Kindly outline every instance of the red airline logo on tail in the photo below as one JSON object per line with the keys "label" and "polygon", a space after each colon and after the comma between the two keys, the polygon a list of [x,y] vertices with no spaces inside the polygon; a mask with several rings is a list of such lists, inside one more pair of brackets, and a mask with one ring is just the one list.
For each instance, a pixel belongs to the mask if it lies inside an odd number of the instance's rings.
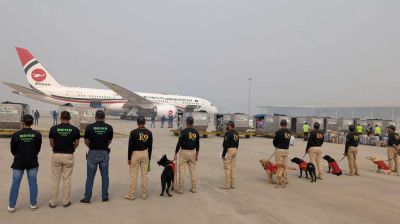
{"label": "red airline logo on tail", "polygon": [[33,70],[31,74],[32,79],[37,82],[41,82],[45,80],[46,78],[46,72],[43,70],[39,68],[38,68],[34,70]]}

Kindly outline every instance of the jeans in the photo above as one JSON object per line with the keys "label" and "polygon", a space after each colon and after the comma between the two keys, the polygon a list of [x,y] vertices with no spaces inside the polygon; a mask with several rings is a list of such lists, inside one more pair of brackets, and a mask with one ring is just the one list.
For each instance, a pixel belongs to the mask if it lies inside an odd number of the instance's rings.
{"label": "jeans", "polygon": [[[20,185],[24,172],[24,170],[21,170],[13,169],[13,179],[10,192],[9,201],[9,207],[11,208],[15,208],[18,197]],[[37,199],[38,191],[37,178],[38,168],[35,168],[27,170],[27,177],[29,185],[30,193],[30,201],[31,205],[37,205]]]}
{"label": "jeans", "polygon": [[97,170],[97,166],[99,166],[100,171],[102,179],[102,198],[108,198],[109,196],[108,192],[109,184],[109,174],[108,176],[109,170],[108,172],[109,164],[109,155],[107,151],[105,150],[89,150],[88,154],[87,155],[87,176],[85,188],[85,193],[84,198],[87,199],[91,199],[92,195],[92,191],[94,180]]}
{"label": "jeans", "polygon": [[57,122],[58,124],[57,118],[53,118],[53,126],[57,125]]}
{"label": "jeans", "polygon": [[39,118],[35,118],[34,121],[34,125],[39,125]]}

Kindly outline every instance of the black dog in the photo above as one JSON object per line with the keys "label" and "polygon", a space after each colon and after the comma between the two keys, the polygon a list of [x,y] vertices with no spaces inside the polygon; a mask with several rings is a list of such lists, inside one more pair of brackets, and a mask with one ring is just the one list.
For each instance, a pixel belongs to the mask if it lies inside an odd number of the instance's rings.
{"label": "black dog", "polygon": [[316,182],[317,178],[316,176],[316,172],[314,164],[305,162],[305,161],[297,157],[294,158],[290,161],[299,165],[300,174],[299,178],[303,177],[302,176],[302,172],[304,171],[306,175],[306,178],[308,178],[308,174],[310,174],[311,180],[311,182]]}
{"label": "black dog", "polygon": [[[170,187],[172,191],[173,190],[174,190],[173,184],[174,180],[174,176],[175,168],[176,168],[174,163],[168,159],[166,155],[162,155],[164,156],[156,163],[160,166],[162,166],[165,168],[164,169],[161,175],[161,181],[162,191],[160,195],[161,196],[163,196],[166,189],[166,192],[169,197],[171,197],[173,196],[169,193]],[[172,189],[171,187],[172,185]]]}
{"label": "black dog", "polygon": [[328,155],[326,155],[322,158],[328,162],[328,164],[329,168],[328,173],[331,173],[338,176],[342,175],[342,171],[339,166],[335,160],[336,159],[334,159]]}

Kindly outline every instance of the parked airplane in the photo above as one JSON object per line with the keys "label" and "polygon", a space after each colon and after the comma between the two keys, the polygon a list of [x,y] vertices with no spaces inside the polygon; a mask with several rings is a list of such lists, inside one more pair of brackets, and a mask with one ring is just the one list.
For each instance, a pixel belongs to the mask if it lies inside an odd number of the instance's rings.
{"label": "parked airplane", "polygon": [[104,107],[107,111],[120,112],[131,115],[156,113],[157,117],[172,115],[175,116],[178,110],[182,110],[205,111],[212,114],[217,114],[217,108],[207,100],[195,97],[174,95],[151,93],[133,92],[116,84],[98,79],[94,79],[110,89],[79,88],[62,86],[38,61],[27,49],[16,47],[16,50],[31,88],[28,88],[12,83],[5,82],[4,84],[12,88],[14,93],[47,103],[58,105],[71,104],[78,107]]}

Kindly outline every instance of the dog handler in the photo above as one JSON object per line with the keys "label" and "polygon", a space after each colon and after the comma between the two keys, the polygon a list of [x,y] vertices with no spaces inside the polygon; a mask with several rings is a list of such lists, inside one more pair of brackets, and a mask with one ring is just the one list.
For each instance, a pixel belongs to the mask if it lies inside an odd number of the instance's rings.
{"label": "dog handler", "polygon": [[234,128],[235,128],[235,123],[232,121],[228,121],[223,143],[223,151],[221,156],[223,160],[224,169],[225,175],[225,181],[223,185],[219,188],[226,189],[234,189],[235,187],[236,175],[236,166],[237,150],[239,146],[239,135]]}
{"label": "dog handler", "polygon": [[395,132],[396,128],[394,125],[390,125],[387,129],[388,137],[388,144],[387,153],[389,162],[389,166],[392,172],[398,173],[398,152],[400,149],[400,136],[396,133]]}
{"label": "dog handler", "polygon": [[178,187],[176,192],[183,195],[184,182],[186,167],[188,165],[191,177],[191,184],[192,186],[190,191],[193,193],[197,193],[197,183],[196,164],[198,160],[199,151],[200,147],[199,134],[193,127],[194,120],[193,117],[187,117],[186,124],[187,128],[181,131],[181,133],[176,147],[174,160],[176,160],[179,151],[179,172]]}
{"label": "dog handler", "polygon": [[148,183],[147,179],[148,167],[151,159],[153,139],[152,132],[145,127],[145,119],[143,116],[139,116],[137,119],[138,128],[132,131],[130,135],[128,150],[128,164],[130,168],[130,172],[131,178],[130,185],[128,193],[124,197],[125,199],[130,200],[134,200],[136,191],[138,171],[140,167],[141,175],[142,198],[143,200],[147,199],[147,189]]}
{"label": "dog handler", "polygon": [[309,153],[310,161],[312,163],[316,166],[318,171],[318,175],[317,178],[319,179],[323,179],[322,154],[321,145],[322,147],[324,139],[324,135],[320,129],[320,124],[316,121],[314,124],[314,130],[311,131],[306,149],[306,153]]}
{"label": "dog handler", "polygon": [[355,129],[354,125],[350,125],[349,128],[349,133],[346,138],[346,142],[344,156],[347,156],[348,160],[349,167],[350,173],[345,174],[351,176],[357,175],[358,177],[359,175],[357,163],[357,149],[359,142],[359,138],[356,132],[355,133]]}
{"label": "dog handler", "polygon": [[[277,173],[276,175],[281,177],[286,170],[287,168],[289,152],[289,148],[291,135],[289,130],[287,128],[287,121],[283,119],[280,123],[281,129],[276,132],[273,140],[273,144],[276,149],[275,155],[275,159],[276,165],[281,165],[279,166],[278,167]],[[287,183],[288,183],[287,179],[283,180]]]}

